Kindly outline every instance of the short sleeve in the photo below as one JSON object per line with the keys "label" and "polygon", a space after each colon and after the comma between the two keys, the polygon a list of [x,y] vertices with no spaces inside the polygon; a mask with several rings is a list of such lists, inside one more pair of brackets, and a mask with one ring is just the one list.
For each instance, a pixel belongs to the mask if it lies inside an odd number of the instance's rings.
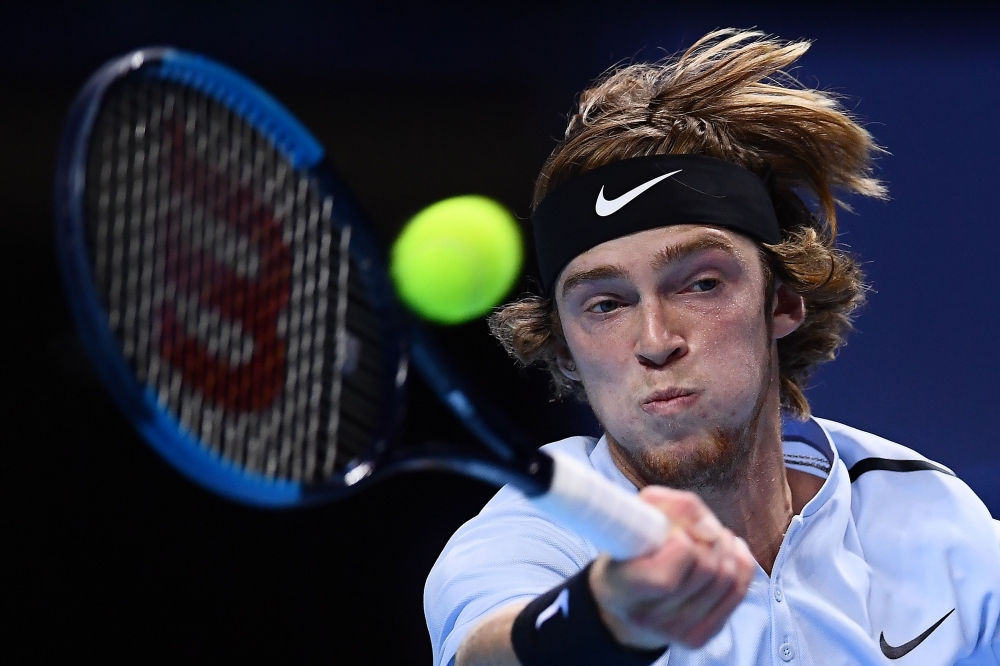
{"label": "short sleeve", "polygon": [[433,649],[435,666],[447,666],[452,660],[464,636],[482,616],[516,601],[533,599],[578,572],[597,555],[596,549],[581,538],[551,523],[514,489],[508,487],[501,490],[479,514],[460,528],[448,543],[429,574],[424,591],[424,609]]}

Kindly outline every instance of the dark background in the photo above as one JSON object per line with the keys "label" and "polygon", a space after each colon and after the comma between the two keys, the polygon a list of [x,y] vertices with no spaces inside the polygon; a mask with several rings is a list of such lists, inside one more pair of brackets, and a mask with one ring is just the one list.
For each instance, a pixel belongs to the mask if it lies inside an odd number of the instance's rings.
{"label": "dark background", "polygon": [[[783,37],[817,40],[796,74],[807,83],[840,92],[889,152],[878,165],[893,197],[888,203],[854,202],[855,212],[842,214],[843,241],[864,258],[875,289],[841,358],[820,372],[809,394],[816,412],[901,442],[955,469],[1000,517],[1000,453],[997,448],[1000,300],[997,154],[1000,150],[1000,13],[971,5],[851,4],[774,5],[610,2],[453,4],[285,2],[38,4],[0,14],[0,310],[2,314],[5,535],[4,607],[18,619],[7,627],[8,643],[38,662],[56,655],[99,655],[115,661],[320,661],[336,663],[429,664],[430,649],[420,609],[423,579],[450,534],[491,496],[493,490],[470,480],[433,474],[399,477],[337,504],[297,511],[264,511],[231,504],[192,485],[154,455],[117,412],[80,353],[60,288],[52,243],[52,182],[58,135],[66,108],[88,74],[109,58],[143,45],[168,44],[207,54],[244,72],[275,93],[320,139],[388,243],[408,216],[437,198],[471,192],[493,196],[527,218],[533,178],[562,130],[575,94],[608,66],[633,58],[650,59],[681,49],[713,27],[758,27]],[[436,333],[478,385],[541,442],[594,429],[582,407],[549,403],[544,375],[515,370],[478,322]],[[471,440],[417,380],[411,390],[407,437]]]}

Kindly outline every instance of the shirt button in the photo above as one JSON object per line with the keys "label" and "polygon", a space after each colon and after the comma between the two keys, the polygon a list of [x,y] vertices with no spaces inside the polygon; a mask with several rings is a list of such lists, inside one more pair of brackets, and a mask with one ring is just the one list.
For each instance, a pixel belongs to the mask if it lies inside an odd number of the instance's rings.
{"label": "shirt button", "polygon": [[795,653],[794,649],[792,645],[788,643],[783,643],[779,648],[779,655],[783,661],[787,662],[791,661],[795,657]]}
{"label": "shirt button", "polygon": [[782,591],[779,587],[775,587],[773,591],[773,596],[776,602],[781,602],[783,599],[783,595]]}

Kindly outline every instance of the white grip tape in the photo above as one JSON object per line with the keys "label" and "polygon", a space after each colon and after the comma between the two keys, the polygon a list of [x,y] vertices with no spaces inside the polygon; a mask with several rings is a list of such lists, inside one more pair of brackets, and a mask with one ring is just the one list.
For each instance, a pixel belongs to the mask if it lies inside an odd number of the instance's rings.
{"label": "white grip tape", "polygon": [[578,534],[615,559],[628,559],[652,552],[666,540],[669,524],[663,513],[626,490],[615,485],[591,468],[564,453],[554,452],[551,456],[554,460],[553,478],[549,490],[544,494],[530,498],[532,504],[562,526]]}

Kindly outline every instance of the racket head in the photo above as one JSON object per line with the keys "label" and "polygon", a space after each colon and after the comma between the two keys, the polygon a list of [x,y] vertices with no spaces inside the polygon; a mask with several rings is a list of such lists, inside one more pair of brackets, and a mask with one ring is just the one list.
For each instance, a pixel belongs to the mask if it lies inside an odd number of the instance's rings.
{"label": "racket head", "polygon": [[239,74],[204,57],[166,48],[140,50],[108,63],[88,81],[73,104],[65,127],[57,171],[56,240],[63,280],[79,336],[109,392],[145,440],[174,467],[209,490],[239,501],[262,506],[293,506],[333,498],[367,476],[387,457],[399,423],[408,358],[403,317],[389,281],[381,248],[347,188],[324,159],[324,149],[300,123],[271,96]]}

